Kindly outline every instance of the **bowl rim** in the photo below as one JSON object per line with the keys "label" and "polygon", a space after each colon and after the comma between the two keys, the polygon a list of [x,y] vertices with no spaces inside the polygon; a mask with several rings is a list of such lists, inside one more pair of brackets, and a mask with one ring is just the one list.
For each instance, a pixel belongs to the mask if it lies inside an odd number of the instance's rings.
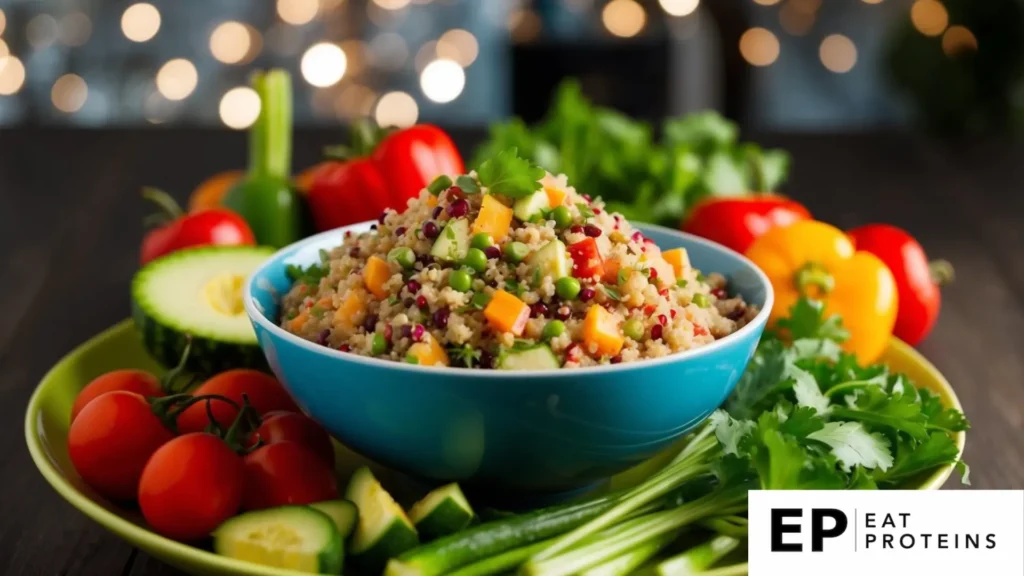
{"label": "bowl rim", "polygon": [[704,356],[733,345],[766,325],[774,303],[774,289],[767,275],[756,265],[742,254],[725,246],[692,234],[653,224],[630,222],[635,226],[677,236],[715,251],[722,252],[735,257],[752,271],[765,290],[765,301],[758,313],[750,322],[734,333],[705,345],[656,358],[624,363],[582,367],[570,369],[519,370],[515,371],[497,370],[484,370],[443,366],[423,366],[347,353],[314,343],[285,330],[273,322],[261,312],[253,296],[258,278],[266,269],[279,263],[285,255],[297,252],[307,246],[356,228],[365,227],[375,222],[370,220],[318,233],[281,248],[260,265],[246,280],[243,296],[244,309],[252,321],[277,337],[309,351],[342,360],[374,367],[385,367],[414,374],[430,374],[461,378],[472,377],[522,380],[524,376],[543,377],[611,374],[667,364]]}

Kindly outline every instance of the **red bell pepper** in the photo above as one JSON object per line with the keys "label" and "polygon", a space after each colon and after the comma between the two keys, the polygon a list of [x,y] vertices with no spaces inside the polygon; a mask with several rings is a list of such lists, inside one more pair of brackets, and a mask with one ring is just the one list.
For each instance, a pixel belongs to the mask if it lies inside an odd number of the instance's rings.
{"label": "red bell pepper", "polygon": [[812,219],[809,211],[799,203],[778,195],[757,195],[759,196],[724,198],[710,198],[697,204],[683,223],[682,230],[716,242],[744,254],[754,240],[773,228],[789,225],[798,221]]}
{"label": "red bell pepper", "polygon": [[911,345],[916,345],[930,333],[937,319],[941,305],[940,286],[952,279],[952,267],[945,261],[929,262],[923,247],[909,233],[897,227],[883,224],[870,224],[846,232],[853,241],[857,250],[872,253],[885,263],[895,277],[898,294],[898,310],[893,334]]}
{"label": "red bell pepper", "polygon": [[594,238],[588,237],[581,241],[570,245],[567,249],[573,261],[572,276],[579,278],[590,278],[604,273],[603,260],[596,242]]}
{"label": "red bell pepper", "polygon": [[425,186],[442,174],[454,177],[465,172],[463,160],[451,139],[443,130],[431,125],[418,125],[388,132],[364,122],[356,124],[351,149],[332,149],[331,154],[345,159],[326,162],[312,174],[307,196],[315,227],[321,231],[376,218],[387,208],[404,211],[408,199],[416,197]]}

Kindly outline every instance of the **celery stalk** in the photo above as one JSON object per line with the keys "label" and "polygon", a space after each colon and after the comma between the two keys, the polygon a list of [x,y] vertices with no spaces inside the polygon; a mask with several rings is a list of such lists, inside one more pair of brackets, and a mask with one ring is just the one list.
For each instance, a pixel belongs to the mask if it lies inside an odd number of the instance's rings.
{"label": "celery stalk", "polygon": [[658,576],[688,576],[698,574],[702,574],[712,565],[734,550],[740,545],[741,541],[730,536],[717,536],[702,544],[696,546],[672,558],[660,563],[657,567]]}

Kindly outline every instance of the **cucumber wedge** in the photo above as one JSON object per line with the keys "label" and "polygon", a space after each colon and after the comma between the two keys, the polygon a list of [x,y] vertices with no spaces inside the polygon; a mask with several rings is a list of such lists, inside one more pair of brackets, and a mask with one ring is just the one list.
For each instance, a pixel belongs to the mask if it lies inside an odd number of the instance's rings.
{"label": "cucumber wedge", "polygon": [[515,217],[524,222],[529,221],[536,216],[542,215],[544,211],[550,208],[548,195],[542,190],[530,195],[516,200],[513,207],[513,213]]}
{"label": "cucumber wedge", "polygon": [[331,500],[309,504],[309,506],[328,515],[332,520],[337,528],[342,539],[346,539],[350,536],[356,525],[358,514],[357,508],[352,502],[345,500]]}
{"label": "cucumber wedge", "polygon": [[384,489],[367,467],[361,467],[354,473],[346,490],[345,498],[355,504],[358,509],[358,521],[351,543],[351,551],[356,560],[368,570],[379,571],[389,559],[395,557],[417,545],[419,541],[415,527],[402,509]]}
{"label": "cucumber wedge", "polygon": [[514,349],[503,352],[498,363],[498,368],[502,370],[534,370],[557,369],[562,366],[559,360],[547,344],[538,344],[529,348],[518,350]]}
{"label": "cucumber wedge", "polygon": [[227,520],[213,532],[213,547],[215,552],[224,556],[272,567],[322,574],[341,574],[344,555],[342,540],[331,518],[322,512],[303,506],[285,506],[246,513]]}
{"label": "cucumber wedge", "polygon": [[448,262],[461,262],[466,256],[470,247],[469,221],[464,218],[458,218],[449,221],[435,241],[430,251],[431,256]]}
{"label": "cucumber wedge", "polygon": [[426,539],[430,539],[454,533],[467,527],[474,517],[474,512],[457,483],[452,483],[434,490],[427,494],[424,498],[413,505],[409,512],[409,516],[414,523],[418,533]]}
{"label": "cucumber wedge", "polygon": [[539,271],[542,276],[549,276],[555,280],[569,275],[570,270],[569,261],[565,244],[559,240],[551,240],[527,258],[527,263],[534,269]]}
{"label": "cucumber wedge", "polygon": [[132,316],[147,352],[166,367],[176,366],[186,346],[186,334],[191,335],[192,344],[185,368],[191,372],[208,375],[234,368],[252,368],[268,370],[265,358],[259,346],[251,323],[242,306],[241,294],[248,276],[274,253],[271,248],[254,247],[209,246],[182,250],[152,261],[137,272],[131,286]]}

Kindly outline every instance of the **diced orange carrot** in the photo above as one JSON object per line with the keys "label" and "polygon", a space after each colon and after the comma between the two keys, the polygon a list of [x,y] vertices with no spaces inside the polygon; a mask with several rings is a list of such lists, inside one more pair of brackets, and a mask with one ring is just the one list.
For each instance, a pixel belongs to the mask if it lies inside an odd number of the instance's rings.
{"label": "diced orange carrot", "polygon": [[662,252],[662,258],[672,266],[676,276],[683,276],[686,269],[692,266],[691,265],[686,248],[677,248]]}
{"label": "diced orange carrot", "polygon": [[529,318],[529,306],[515,296],[503,290],[496,291],[484,310],[484,315],[495,330],[502,332],[510,332],[517,336],[521,335]]}
{"label": "diced orange carrot", "polygon": [[355,326],[364,318],[366,311],[366,294],[362,290],[359,289],[350,291],[346,294],[342,304],[335,313],[334,317],[335,321],[349,327]]}
{"label": "diced orange carrot", "polygon": [[584,322],[583,331],[584,347],[588,352],[595,347],[597,356],[613,356],[618,354],[623,346],[624,340],[615,317],[603,307],[599,305],[593,305],[588,310]]}
{"label": "diced orange carrot", "polygon": [[549,185],[545,185],[544,190],[548,197],[550,206],[553,208],[562,205],[567,194],[565,190],[557,186]]}
{"label": "diced orange carrot", "polygon": [[435,338],[430,337],[429,341],[419,342],[412,345],[408,350],[408,354],[416,358],[419,365],[432,366],[438,365],[447,366],[451,365],[449,358],[443,347],[439,344]]}
{"label": "diced orange carrot", "polygon": [[369,258],[363,272],[364,283],[368,289],[377,299],[383,299],[387,297],[387,292],[383,286],[390,277],[391,273],[387,262],[379,257],[374,255]]}
{"label": "diced orange carrot", "polygon": [[605,283],[618,284],[618,274],[621,268],[621,264],[619,260],[615,259],[604,260],[603,265],[602,279]]}
{"label": "diced orange carrot", "polygon": [[289,329],[292,331],[297,331],[301,329],[301,328],[309,318],[309,314],[308,310],[302,310],[301,312],[289,321]]}
{"label": "diced orange carrot", "polygon": [[495,243],[501,242],[509,233],[514,211],[490,195],[486,195],[483,199],[480,211],[472,226],[472,233],[486,233],[490,235]]}

